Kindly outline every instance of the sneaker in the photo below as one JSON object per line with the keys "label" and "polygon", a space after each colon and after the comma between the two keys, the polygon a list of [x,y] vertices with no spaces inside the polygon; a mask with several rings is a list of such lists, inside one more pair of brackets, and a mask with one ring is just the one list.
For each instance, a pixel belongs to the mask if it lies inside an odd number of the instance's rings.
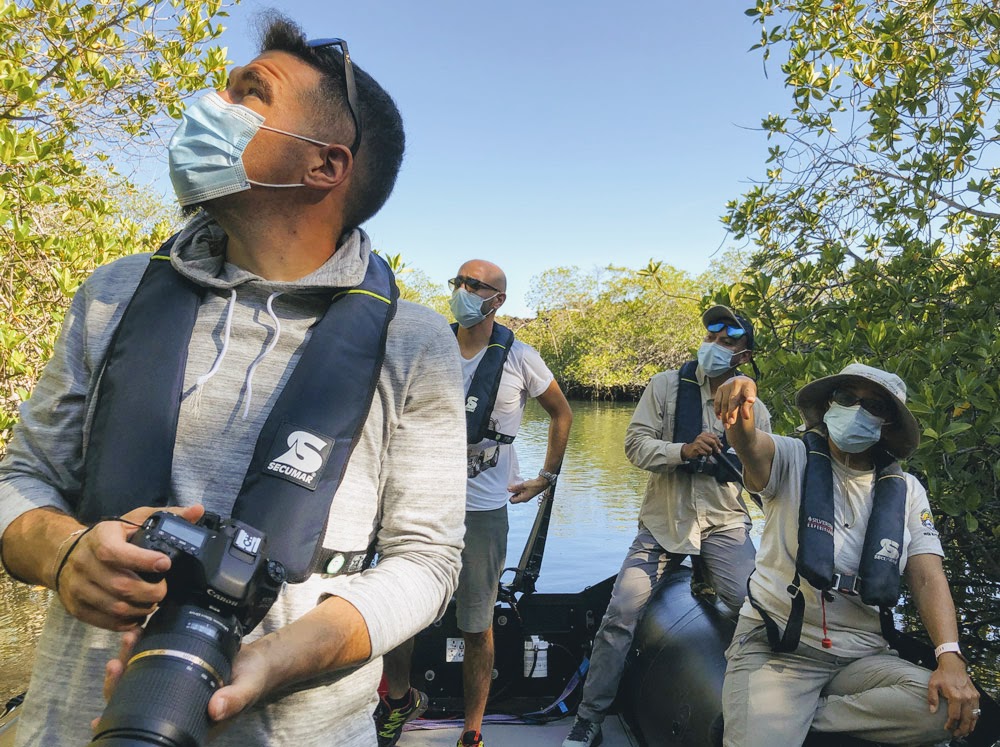
{"label": "sneaker", "polygon": [[601,724],[581,717],[577,716],[567,738],[562,742],[562,747],[596,747],[601,744],[602,740]]}
{"label": "sneaker", "polygon": [[470,730],[463,733],[457,743],[457,747],[485,747],[482,735],[479,731]]}
{"label": "sneaker", "polygon": [[399,739],[405,723],[419,717],[428,709],[428,696],[417,689],[411,687],[409,691],[409,700],[404,706],[396,708],[392,707],[385,697],[381,698],[375,711],[374,716],[378,741],[378,747],[393,747]]}

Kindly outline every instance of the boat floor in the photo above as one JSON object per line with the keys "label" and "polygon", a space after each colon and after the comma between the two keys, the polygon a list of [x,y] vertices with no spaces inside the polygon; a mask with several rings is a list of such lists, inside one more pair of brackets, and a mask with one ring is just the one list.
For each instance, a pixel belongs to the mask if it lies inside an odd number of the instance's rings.
{"label": "boat floor", "polygon": [[[521,747],[560,747],[573,723],[572,716],[541,725],[487,724],[483,728],[484,739],[488,747],[507,747],[514,745]],[[454,747],[462,732],[461,726],[442,728],[420,728],[432,726],[435,722],[420,719],[408,725],[398,744],[402,747]],[[638,743],[619,716],[609,715],[603,723],[603,747],[638,747]],[[0,731],[0,747],[13,745],[14,729]]]}
{"label": "boat floor", "polygon": [[[490,747],[561,747],[573,723],[573,717],[568,716],[562,719],[544,724],[485,724],[482,730],[485,744]],[[427,728],[435,723],[419,719],[406,725],[404,733],[398,743],[399,747],[454,747],[462,733],[462,726],[450,726],[446,728]],[[619,716],[609,715],[602,724],[603,741],[601,747],[637,747],[639,743]]]}

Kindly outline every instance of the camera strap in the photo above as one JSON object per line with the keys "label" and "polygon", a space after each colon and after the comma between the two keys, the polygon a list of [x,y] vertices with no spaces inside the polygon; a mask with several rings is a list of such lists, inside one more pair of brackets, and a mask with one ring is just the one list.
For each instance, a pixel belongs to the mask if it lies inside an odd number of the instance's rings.
{"label": "camera strap", "polygon": [[[232,516],[267,534],[269,556],[285,565],[290,582],[303,582],[318,566],[331,506],[353,450],[360,439],[381,373],[389,324],[395,313],[398,291],[391,270],[383,259],[371,252],[365,277],[357,287],[335,290],[325,315],[313,326],[311,337],[261,430]],[[170,498],[172,457],[189,342],[204,290],[176,272],[168,259],[172,238],[154,254],[113,336],[101,375],[85,460],[85,477],[77,517],[89,524],[108,514],[121,515],[141,505],[167,506]]]}
{"label": "camera strap", "polygon": [[[701,389],[696,377],[698,362],[693,359],[683,364],[678,372],[679,380],[674,413],[673,442],[681,444],[693,443],[703,431],[711,429],[703,422],[703,407]],[[742,483],[742,466],[738,458],[729,446],[725,433],[721,437],[724,459],[718,459],[713,456],[700,460],[687,461],[677,466],[678,470],[690,473],[702,473],[714,477],[721,484],[737,481]],[[668,407],[665,401],[662,432],[665,439],[668,432]]]}

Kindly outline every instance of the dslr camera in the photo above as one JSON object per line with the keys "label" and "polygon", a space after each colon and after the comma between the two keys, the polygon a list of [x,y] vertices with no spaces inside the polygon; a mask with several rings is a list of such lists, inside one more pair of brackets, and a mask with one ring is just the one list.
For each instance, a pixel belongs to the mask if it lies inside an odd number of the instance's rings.
{"label": "dslr camera", "polygon": [[167,595],[148,620],[143,634],[100,720],[92,744],[102,747],[201,747],[208,732],[207,704],[213,692],[230,681],[232,663],[243,637],[261,621],[274,602],[287,578],[282,563],[265,558],[266,538],[263,533],[240,521],[223,519],[207,512],[197,525],[167,512],[155,512],[129,540],[134,545],[168,554],[172,562],[168,573],[142,576],[151,583],[166,578]]}

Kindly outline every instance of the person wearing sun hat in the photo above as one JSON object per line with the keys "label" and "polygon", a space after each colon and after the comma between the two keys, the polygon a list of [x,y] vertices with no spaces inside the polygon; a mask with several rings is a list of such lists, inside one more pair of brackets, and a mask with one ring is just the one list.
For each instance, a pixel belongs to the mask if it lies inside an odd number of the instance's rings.
{"label": "person wearing sun hat", "polygon": [[[765,518],[755,570],[730,648],[723,690],[724,747],[745,747],[801,744],[809,731],[847,734],[868,740],[898,744],[935,744],[971,733],[979,716],[979,698],[959,646],[955,609],[941,562],[943,554],[924,488],[914,476],[902,471],[897,461],[913,454],[920,442],[920,426],[906,405],[906,387],[899,375],[854,362],[835,375],[820,378],[800,388],[795,399],[807,429],[800,439],[767,434],[755,427],[756,384],[748,377],[733,378],[719,386],[714,408],[742,462],[746,489],[760,492]],[[932,672],[899,658],[889,645],[893,636],[891,607],[898,601],[900,575],[907,580],[922,621],[936,649],[937,668]]]}
{"label": "person wearing sun hat", "polygon": [[[562,747],[594,747],[600,743],[603,718],[614,700],[639,619],[654,591],[670,576],[664,570],[678,566],[689,555],[698,573],[704,573],[704,583],[692,584],[699,592],[714,591],[731,616],[735,616],[744,601],[747,577],[753,572],[755,548],[749,534],[751,522],[741,495],[739,464],[724,438],[724,430],[714,411],[713,398],[718,386],[737,373],[737,367],[753,363],[754,331],[750,321],[727,306],[715,305],[702,314],[705,335],[695,359],[651,377],[625,433],[625,453],[634,466],[649,472],[637,533],[624,560],[595,640],[578,714]],[[756,422],[767,431],[771,419],[762,401],[755,404]]]}

